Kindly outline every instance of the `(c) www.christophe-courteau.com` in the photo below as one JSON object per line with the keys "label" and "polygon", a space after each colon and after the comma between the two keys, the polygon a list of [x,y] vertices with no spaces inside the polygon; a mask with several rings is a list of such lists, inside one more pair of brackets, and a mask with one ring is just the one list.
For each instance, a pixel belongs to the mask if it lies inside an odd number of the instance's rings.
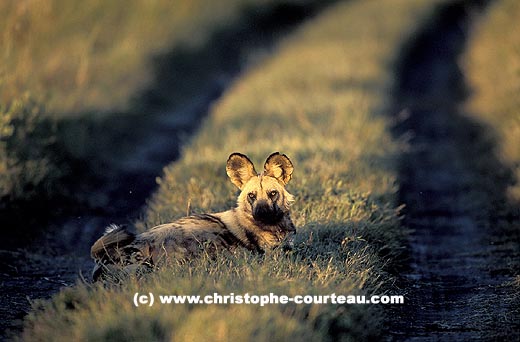
{"label": "(c) www.christophe-courteau.com", "polygon": [[259,305],[263,306],[271,304],[287,304],[291,303],[298,304],[404,304],[404,296],[400,295],[374,295],[370,296],[360,295],[336,295],[335,293],[327,295],[297,295],[293,296],[279,295],[273,293],[261,295],[249,294],[250,293],[238,294],[231,293],[227,295],[222,295],[218,293],[203,296],[197,295],[154,295],[152,292],[144,293],[135,292],[133,299],[133,303],[136,307],[143,306],[153,306],[156,302],[156,296],[159,300],[158,303],[162,305],[183,304],[203,304],[208,305],[231,304]]}

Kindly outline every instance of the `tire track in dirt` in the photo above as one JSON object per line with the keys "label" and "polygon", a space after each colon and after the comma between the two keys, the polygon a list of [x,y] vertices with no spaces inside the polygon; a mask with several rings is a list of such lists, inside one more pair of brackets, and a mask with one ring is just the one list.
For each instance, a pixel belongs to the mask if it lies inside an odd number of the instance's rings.
{"label": "tire track in dirt", "polygon": [[496,210],[506,207],[505,190],[511,176],[495,156],[495,144],[488,128],[474,121],[460,109],[467,93],[462,73],[457,63],[464,46],[471,23],[484,8],[483,2],[460,1],[446,5],[438,11],[431,25],[418,35],[407,49],[399,69],[400,82],[397,93],[397,108],[406,108],[407,118],[396,127],[396,135],[411,133],[410,150],[402,159],[400,197],[406,208],[404,225],[412,230],[409,242],[409,266],[401,277],[407,303],[399,308],[389,324],[393,340],[458,340],[462,341],[484,339],[519,340],[518,310],[515,306],[515,295],[507,284],[511,281],[518,264],[518,242],[500,238],[506,233],[500,228],[500,221],[511,219]]}

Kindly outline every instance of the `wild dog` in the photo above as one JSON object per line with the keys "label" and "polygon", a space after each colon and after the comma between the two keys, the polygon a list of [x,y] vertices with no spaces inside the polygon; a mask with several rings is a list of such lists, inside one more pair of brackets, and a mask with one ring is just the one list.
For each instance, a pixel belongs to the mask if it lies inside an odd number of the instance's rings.
{"label": "wild dog", "polygon": [[104,235],[94,243],[91,249],[91,255],[96,264],[93,274],[94,281],[115,266],[132,267],[141,265],[158,266],[171,258],[178,259],[187,259],[196,257],[204,251],[213,255],[222,250],[233,251],[240,248],[263,254],[267,250],[283,245],[291,247],[296,229],[290,217],[289,206],[295,199],[285,188],[293,174],[293,164],[286,155],[276,152],[267,157],[262,174],[257,173],[253,164],[247,156],[236,152],[229,156],[226,166],[226,172],[232,183],[240,189],[236,207],[227,211],[210,214],[202,214],[185,217],[170,223],[158,225],[138,235],[132,233],[122,227],[113,225],[108,227]]}

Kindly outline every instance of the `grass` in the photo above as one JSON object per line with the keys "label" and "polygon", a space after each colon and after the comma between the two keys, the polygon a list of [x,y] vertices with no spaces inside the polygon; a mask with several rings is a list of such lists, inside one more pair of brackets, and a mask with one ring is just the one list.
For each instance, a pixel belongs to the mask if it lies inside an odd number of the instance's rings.
{"label": "grass", "polygon": [[396,197],[397,158],[403,143],[392,139],[390,132],[390,96],[394,81],[393,66],[399,55],[399,49],[432,12],[435,2],[423,0],[386,0],[382,1],[351,1],[337,4],[306,24],[277,47],[275,54],[236,81],[214,108],[199,132],[185,149],[181,160],[165,168],[158,192],[149,200],[146,217],[136,225],[142,229],[183,216],[189,202],[193,212],[210,212],[228,209],[234,205],[236,193],[225,175],[225,161],[230,152],[239,151],[248,154],[258,166],[269,153],[278,150],[288,155],[296,166],[289,190],[297,199],[291,210],[299,233],[294,251],[288,254],[275,250],[261,259],[246,253],[230,257],[222,255],[213,260],[197,260],[169,267],[140,279],[129,279],[120,286],[106,287],[82,284],[63,290],[48,302],[38,302],[27,320],[22,340],[142,340],[199,339],[222,340],[242,339],[275,340],[301,339],[306,340],[365,339],[381,337],[384,307],[355,305],[278,305],[263,307],[243,305],[201,306],[188,305],[133,308],[132,299],[134,292],[152,292],[156,294],[209,294],[214,293],[295,294],[393,294],[389,264],[400,255],[402,238],[405,233],[399,223],[399,209]]}
{"label": "grass", "polygon": [[44,109],[27,95],[13,101],[9,106],[0,106],[0,207],[15,198],[30,197],[40,189],[49,186],[49,174],[59,179],[60,170],[58,161],[40,152],[50,152],[56,145],[52,137],[53,125],[41,115]]}
{"label": "grass", "polygon": [[513,202],[520,203],[520,150],[518,146],[520,139],[520,99],[518,95],[520,88],[520,36],[520,31],[517,24],[520,17],[520,5],[517,1],[509,0],[501,0],[493,3],[485,16],[477,27],[475,32],[470,40],[468,50],[463,60],[467,77],[471,87],[472,93],[468,101],[468,108],[472,115],[492,127],[500,145],[498,153],[504,163],[510,167],[513,171],[516,184],[512,184],[508,190],[508,195]]}
{"label": "grass", "polygon": [[136,94],[150,86],[153,74],[153,57],[173,48],[195,48],[204,44],[215,30],[235,21],[246,6],[260,3],[266,4],[270,1],[238,0],[229,0],[217,2],[199,0],[153,1],[132,0],[128,1],[73,1],[52,0],[48,1],[3,1],[0,5],[0,43],[2,50],[0,57],[0,102],[7,103],[27,91],[45,98],[45,104],[49,114],[69,117],[77,113],[94,112],[110,113],[128,111]]}

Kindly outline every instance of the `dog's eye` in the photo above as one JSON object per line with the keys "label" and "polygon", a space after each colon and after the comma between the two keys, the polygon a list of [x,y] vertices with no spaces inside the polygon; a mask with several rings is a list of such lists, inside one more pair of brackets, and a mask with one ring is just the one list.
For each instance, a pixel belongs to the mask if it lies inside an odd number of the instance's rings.
{"label": "dog's eye", "polygon": [[278,191],[277,190],[273,190],[269,192],[269,197],[273,198],[274,197],[278,195]]}
{"label": "dog's eye", "polygon": [[248,195],[249,199],[254,200],[256,199],[256,194],[252,192],[248,193]]}

